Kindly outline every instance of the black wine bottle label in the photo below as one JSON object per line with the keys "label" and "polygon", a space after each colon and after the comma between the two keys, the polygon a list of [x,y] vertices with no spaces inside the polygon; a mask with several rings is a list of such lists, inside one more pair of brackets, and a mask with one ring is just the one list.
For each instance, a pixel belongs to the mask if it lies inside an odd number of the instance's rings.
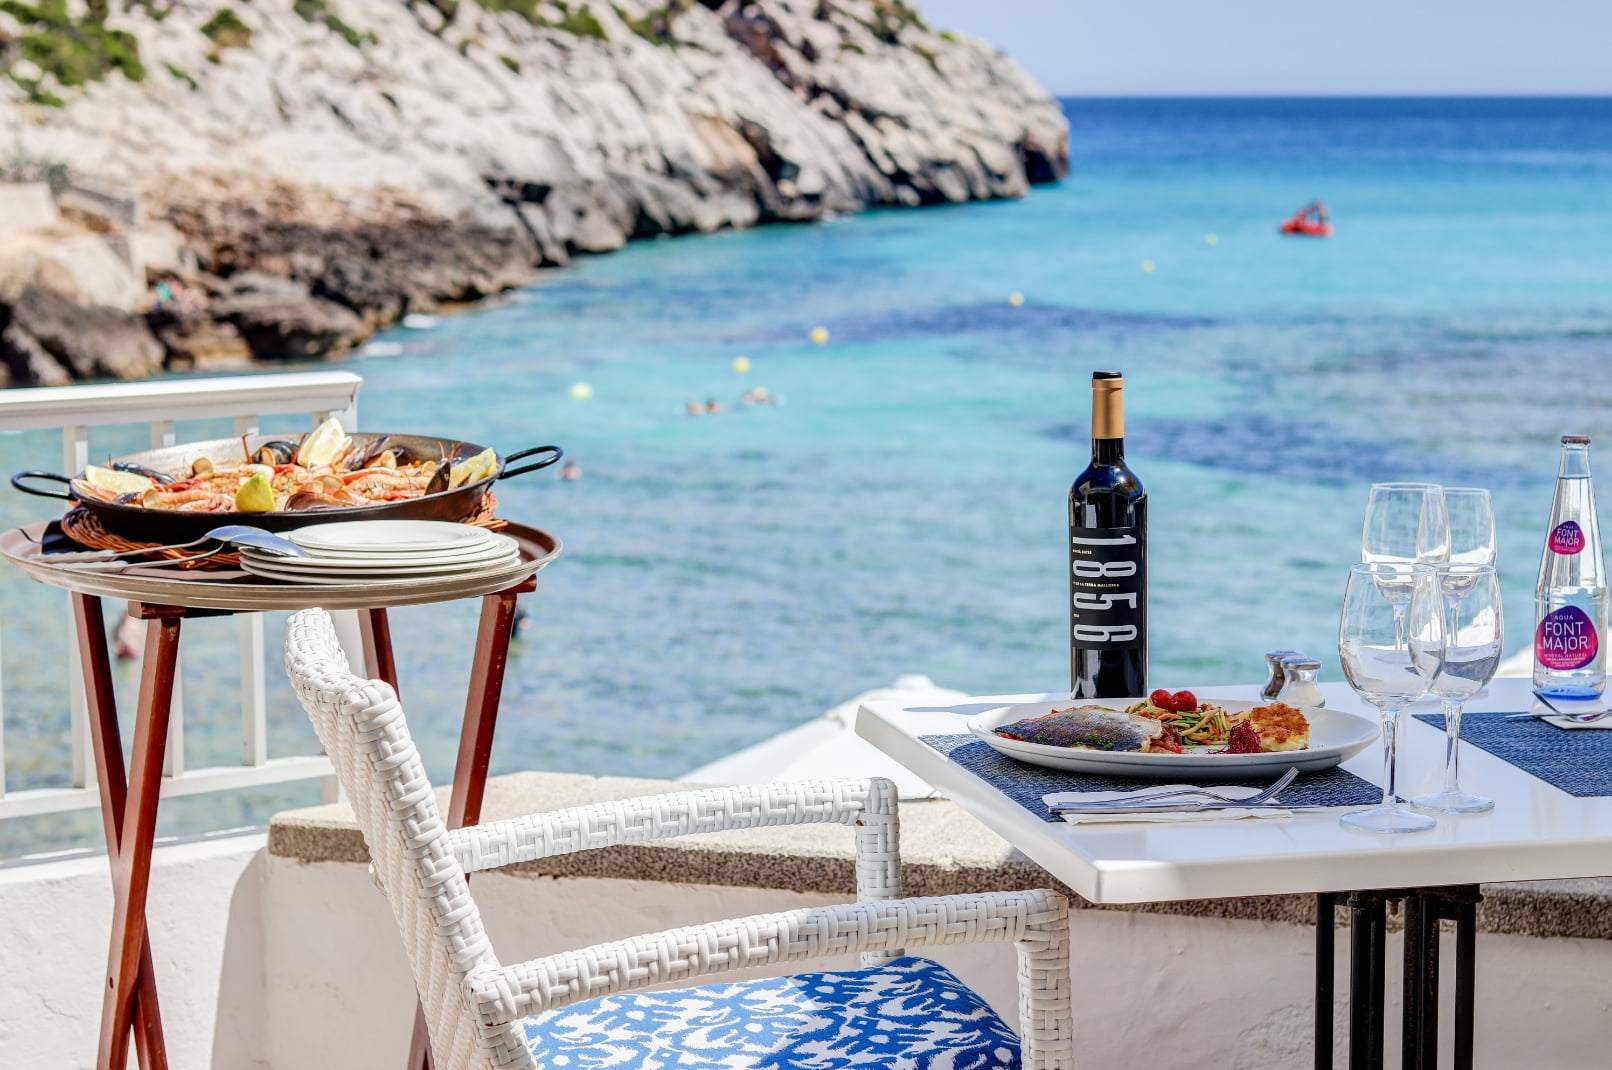
{"label": "black wine bottle label", "polygon": [[1145,617],[1145,547],[1134,527],[1075,529],[1070,533],[1071,587],[1071,644],[1073,649],[1112,650],[1140,647],[1144,641],[1142,627]]}

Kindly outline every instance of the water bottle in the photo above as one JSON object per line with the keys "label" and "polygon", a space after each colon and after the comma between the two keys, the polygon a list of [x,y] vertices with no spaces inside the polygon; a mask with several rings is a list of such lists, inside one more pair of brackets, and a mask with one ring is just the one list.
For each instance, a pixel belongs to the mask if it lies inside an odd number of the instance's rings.
{"label": "water bottle", "polygon": [[1562,435],[1562,450],[1558,478],[1536,589],[1533,688],[1552,698],[1591,700],[1600,698],[1605,685],[1605,638],[1608,598],[1588,457],[1589,436]]}

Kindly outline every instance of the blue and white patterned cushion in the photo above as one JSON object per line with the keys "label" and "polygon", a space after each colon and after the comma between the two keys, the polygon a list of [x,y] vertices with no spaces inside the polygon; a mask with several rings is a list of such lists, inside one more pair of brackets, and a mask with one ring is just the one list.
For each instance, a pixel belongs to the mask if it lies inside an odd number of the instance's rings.
{"label": "blue and white patterned cushion", "polygon": [[982,999],[937,962],[909,956],[880,967],[837,973],[817,973],[658,992],[611,995],[531,1017],[522,1022],[528,1044],[539,1066],[547,1070],[843,1070],[866,1067],[887,1070],[1019,1070],[1019,1039]]}

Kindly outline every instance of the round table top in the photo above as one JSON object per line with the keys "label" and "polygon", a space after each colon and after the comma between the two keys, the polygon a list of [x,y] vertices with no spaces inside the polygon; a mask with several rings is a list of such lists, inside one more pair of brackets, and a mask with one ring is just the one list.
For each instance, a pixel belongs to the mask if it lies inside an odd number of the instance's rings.
{"label": "round table top", "polygon": [[250,612],[321,607],[329,610],[387,608],[447,601],[497,593],[525,581],[560,554],[559,538],[534,527],[510,523],[500,531],[519,543],[520,561],[494,568],[445,576],[323,584],[286,583],[237,570],[207,570],[135,565],[119,572],[93,571],[52,563],[40,546],[48,521],[0,533],[0,555],[15,563],[37,581],[71,591],[157,605]]}

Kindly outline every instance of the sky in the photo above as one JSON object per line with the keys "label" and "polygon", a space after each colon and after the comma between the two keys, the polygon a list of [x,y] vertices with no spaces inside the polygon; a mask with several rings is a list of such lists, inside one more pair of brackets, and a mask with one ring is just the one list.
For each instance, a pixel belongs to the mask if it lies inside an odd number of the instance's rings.
{"label": "sky", "polygon": [[931,27],[961,31],[1006,50],[1056,95],[1501,95],[1524,94],[1600,95],[1612,93],[1612,0],[1032,0],[915,0]]}

